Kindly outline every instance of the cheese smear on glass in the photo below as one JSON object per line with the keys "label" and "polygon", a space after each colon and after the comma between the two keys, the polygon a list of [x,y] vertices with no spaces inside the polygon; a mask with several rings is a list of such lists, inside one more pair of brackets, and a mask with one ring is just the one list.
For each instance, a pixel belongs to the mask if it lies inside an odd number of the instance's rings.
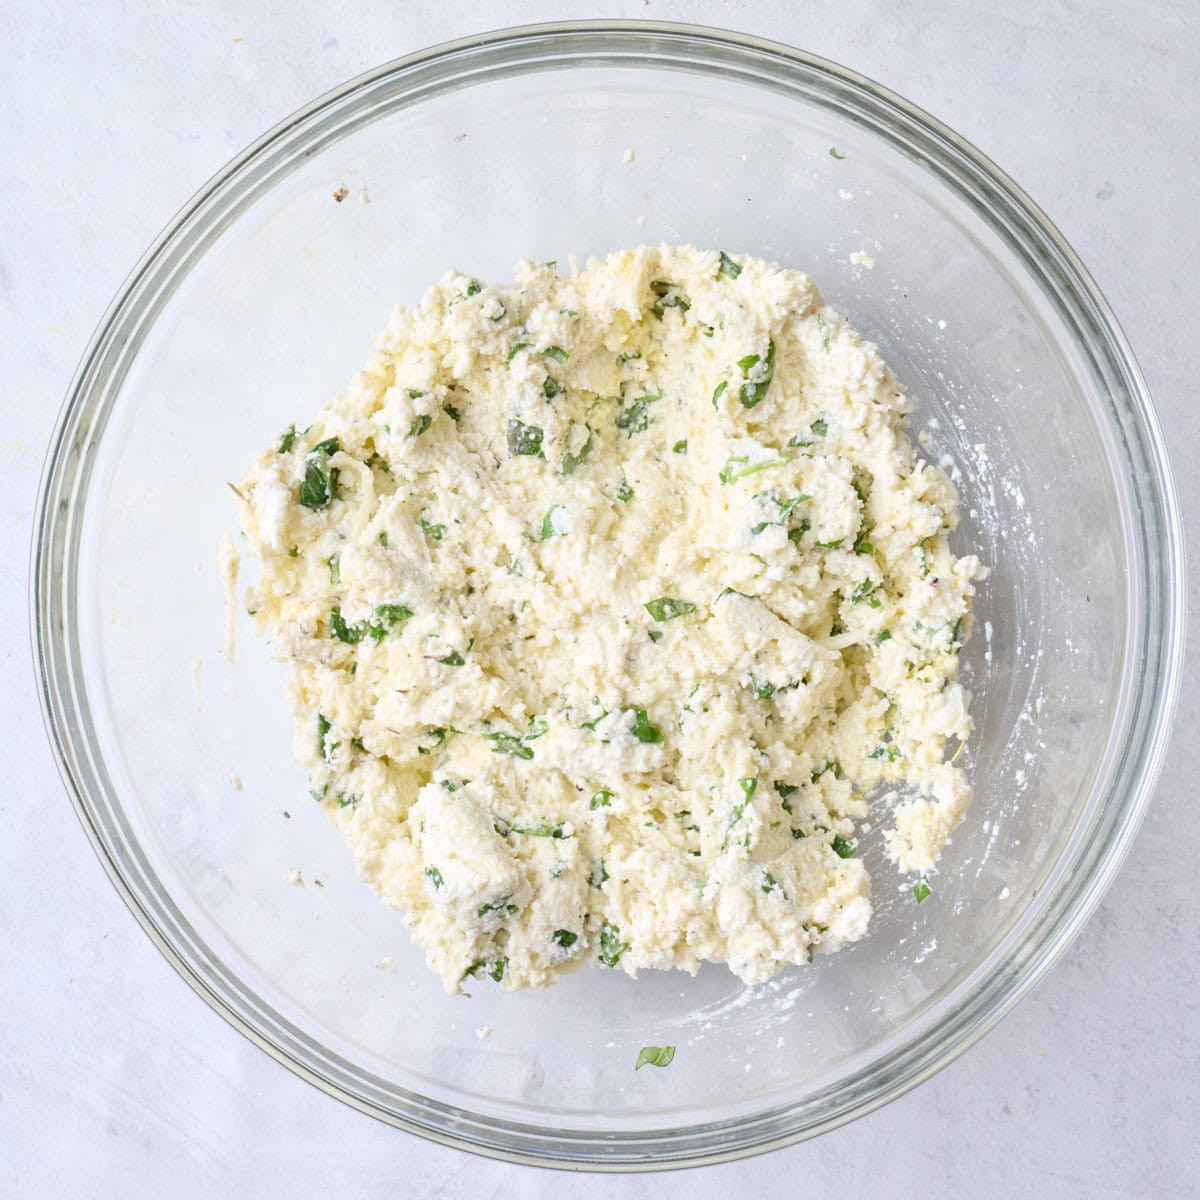
{"label": "cheese smear on glass", "polygon": [[855,826],[891,787],[908,797],[889,807],[888,852],[903,871],[928,870],[970,801],[969,783],[946,753],[970,733],[969,696],[955,680],[980,561],[949,552],[958,499],[946,475],[918,458],[905,432],[910,401],[876,350],[825,304],[809,276],[755,259],[666,245],[621,252],[560,278],[552,264],[520,262],[512,286],[493,286],[452,271],[415,306],[397,308],[364,371],[301,432],[291,429],[258,457],[240,488],[242,530],[261,571],[247,604],[276,655],[289,665],[296,755],[351,850],[359,873],[403,917],[448,991],[490,977],[509,989],[546,985],[583,962],[635,972],[722,962],[749,984],[863,937],[871,914],[869,875],[856,853]]}

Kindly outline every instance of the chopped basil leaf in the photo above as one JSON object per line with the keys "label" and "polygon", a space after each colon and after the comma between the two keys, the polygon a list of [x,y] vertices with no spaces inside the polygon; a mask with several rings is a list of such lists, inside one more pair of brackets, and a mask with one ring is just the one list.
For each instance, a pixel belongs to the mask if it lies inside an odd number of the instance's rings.
{"label": "chopped basil leaf", "polygon": [[511,904],[507,896],[493,903],[486,903],[480,906],[477,911],[477,917],[482,918],[490,914],[503,918],[515,915],[519,910],[519,906]]}
{"label": "chopped basil leaf", "polygon": [[340,441],[336,436],[320,443],[309,452],[305,459],[305,476],[299,489],[299,502],[314,512],[326,508],[337,496],[338,469],[329,467],[329,458],[340,450]]}
{"label": "chopped basil leaf", "polygon": [[664,596],[646,603],[644,607],[655,621],[666,621],[695,612],[696,605],[690,602]]}
{"label": "chopped basil leaf", "polygon": [[610,791],[602,790],[593,794],[590,801],[589,807],[593,810],[603,807],[609,807],[613,795]]}
{"label": "chopped basil leaf", "polygon": [[728,384],[728,380],[722,380],[714,390],[712,397],[713,408],[716,408],[720,397],[726,391]]}
{"label": "chopped basil leaf", "polygon": [[331,556],[326,560],[329,571],[332,585],[338,585],[341,583],[340,568],[340,556],[335,554]]}
{"label": "chopped basil leaf", "polygon": [[755,354],[748,355],[737,361],[737,366],[741,371],[743,380],[739,388],[739,398],[744,408],[751,409],[765,398],[773,378],[776,349],[774,341],[770,338],[765,358]]}
{"label": "chopped basil leaf", "polygon": [[544,516],[539,536],[535,536],[526,532],[523,535],[526,540],[532,542],[543,542],[552,538],[562,536],[567,532],[566,527],[562,523],[562,515],[566,511],[563,505],[553,505]]}
{"label": "chopped basil leaf", "polygon": [[542,351],[543,355],[551,358],[560,363],[565,363],[570,356],[568,351],[558,345],[548,347]]}
{"label": "chopped basil leaf", "polygon": [[587,459],[593,448],[593,432],[589,425],[587,438],[577,455],[565,454],[562,460],[561,470],[564,475],[570,474]]}
{"label": "chopped basil leaf", "polygon": [[296,436],[296,430],[293,423],[282,435],[278,449],[278,453],[283,454],[291,452]]}
{"label": "chopped basil leaf", "polygon": [[649,393],[634,401],[631,405],[621,408],[615,419],[617,428],[624,430],[630,438],[636,433],[645,431],[650,423],[649,405],[662,399],[662,394]]}
{"label": "chopped basil leaf", "polygon": [[298,546],[292,546],[287,552],[289,557],[294,558],[298,557],[299,553]]}
{"label": "chopped basil leaf", "polygon": [[718,274],[722,274],[735,279],[740,275],[742,268],[738,263],[725,252],[721,250],[718,270]]}
{"label": "chopped basil leaf", "polygon": [[664,280],[656,280],[651,283],[651,289],[657,298],[651,306],[651,313],[662,319],[667,308],[677,308],[682,314],[690,310],[690,302],[677,284]]}
{"label": "chopped basil leaf", "polygon": [[828,432],[828,423],[824,418],[820,418],[811,424],[810,428],[813,433],[820,437],[826,436]]}
{"label": "chopped basil leaf", "polygon": [[465,661],[462,656],[456,651],[452,651],[449,655],[444,658],[437,660],[441,665],[453,666],[455,667],[465,665]]}
{"label": "chopped basil leaf", "polygon": [[600,936],[600,950],[599,959],[602,964],[611,968],[616,966],[624,952],[630,948],[629,944],[620,940],[620,929],[606,920],[602,926]]}
{"label": "chopped basil leaf", "polygon": [[552,935],[552,940],[564,949],[569,949],[578,939],[578,934],[568,930],[560,929],[556,929]]}
{"label": "chopped basil leaf", "polygon": [[748,455],[739,455],[729,457],[719,474],[719,479],[722,484],[727,484],[769,468],[785,465],[791,462],[792,458],[782,458],[751,463]]}
{"label": "chopped basil leaf", "polygon": [[926,899],[933,893],[926,877],[922,876],[918,883],[913,887],[912,892],[917,903],[920,903]]}
{"label": "chopped basil leaf", "polygon": [[493,965],[488,974],[494,981],[499,982],[503,979],[508,961],[506,957],[499,957],[494,961]]}
{"label": "chopped basil leaf", "polygon": [[839,835],[835,835],[831,843],[831,847],[836,854],[843,859],[850,858],[854,852],[854,847],[853,843]]}
{"label": "chopped basil leaf", "polygon": [[617,499],[624,503],[628,503],[634,496],[634,491],[623,477],[616,489]]}
{"label": "chopped basil leaf", "polygon": [[675,443],[672,448],[673,452],[677,454],[686,454],[688,450],[688,443],[687,439],[682,439]]}
{"label": "chopped basil leaf", "polygon": [[514,456],[542,456],[543,430],[539,427],[526,425],[514,418],[509,421],[507,428],[507,443],[510,454]]}
{"label": "chopped basil leaf", "polygon": [[485,734],[486,739],[493,742],[493,753],[506,754],[525,760],[531,760],[534,756],[533,750],[526,746],[520,737],[510,734],[499,733]]}
{"label": "chopped basil leaf", "polygon": [[516,354],[522,350],[530,348],[531,343],[525,342],[516,342],[506,356],[505,363],[511,363]]}
{"label": "chopped basil leaf", "polygon": [[432,422],[432,416],[428,414],[421,414],[413,420],[410,426],[408,437],[413,438],[418,437],[428,430]]}
{"label": "chopped basil leaf", "polygon": [[461,413],[459,409],[448,403],[442,405],[442,411],[446,413],[451,419],[457,423],[461,420]]}
{"label": "chopped basil leaf", "polygon": [[835,147],[830,147],[828,152],[831,157],[838,160],[844,160],[846,156],[838,152]]}
{"label": "chopped basil leaf", "polygon": [[318,713],[317,722],[317,740],[319,752],[323,758],[327,760],[333,748],[327,744],[327,739],[332,727],[330,721],[322,714]]}
{"label": "chopped basil leaf", "polygon": [[650,629],[648,632],[648,636],[651,641],[655,643],[659,642],[663,635],[662,631],[657,629]]}
{"label": "chopped basil leaf", "polygon": [[652,1065],[658,1067],[667,1067],[675,1057],[676,1047],[672,1045],[662,1047],[654,1046],[645,1046],[640,1051],[635,1066],[635,1070],[639,1070],[643,1065]]}
{"label": "chopped basil leaf", "polygon": [[646,708],[626,708],[626,712],[633,711],[635,719],[631,732],[635,738],[642,742],[656,744],[664,741],[664,735],[661,730],[651,724],[648,719]]}
{"label": "chopped basil leaf", "polygon": [[441,889],[444,881],[439,869],[435,867],[430,867],[425,869],[424,874],[432,883],[436,891]]}
{"label": "chopped basil leaf", "polygon": [[781,798],[785,799],[795,793],[798,789],[800,785],[792,785],[788,783],[779,781],[775,781],[773,785],[774,789]]}
{"label": "chopped basil leaf", "polygon": [[562,393],[564,389],[560,383],[550,376],[546,376],[543,381],[542,390],[547,399],[552,399]]}
{"label": "chopped basil leaf", "polygon": [[545,822],[541,822],[532,825],[520,826],[515,825],[511,826],[509,832],[528,836],[561,839],[567,836],[564,832],[564,827],[562,823],[552,824]]}
{"label": "chopped basil leaf", "polygon": [[891,639],[892,636],[890,630],[883,628],[876,634],[874,639],[875,645],[880,645],[884,642]]}
{"label": "chopped basil leaf", "polygon": [[381,531],[378,536],[378,542],[385,548],[390,548],[389,534],[385,531]]}
{"label": "chopped basil leaf", "polygon": [[345,643],[353,645],[358,643],[361,639],[363,631],[360,627],[347,624],[341,614],[340,606],[334,606],[331,611],[329,619],[329,624],[331,636],[335,637]]}
{"label": "chopped basil leaf", "polygon": [[424,532],[434,541],[442,541],[446,532],[446,526],[443,524],[435,524],[428,521],[422,517],[419,523]]}

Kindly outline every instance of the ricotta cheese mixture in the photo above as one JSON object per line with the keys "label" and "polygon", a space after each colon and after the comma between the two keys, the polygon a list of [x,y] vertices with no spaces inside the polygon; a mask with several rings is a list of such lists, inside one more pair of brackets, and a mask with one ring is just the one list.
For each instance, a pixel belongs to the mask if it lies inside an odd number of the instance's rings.
{"label": "ricotta cheese mixture", "polygon": [[823,301],[809,276],[752,258],[668,245],[621,252],[560,277],[552,263],[521,262],[509,287],[450,272],[415,306],[396,309],[364,371],[301,432],[293,427],[258,457],[238,490],[245,543],[262,567],[247,604],[276,655],[289,665],[296,755],[353,853],[358,873],[400,914],[449,991],[488,975],[507,989],[546,985],[585,961],[628,972],[722,962],[749,984],[863,937],[871,914],[870,881],[854,836],[872,798],[892,813],[886,848],[903,872],[927,871],[969,803],[969,783],[947,754],[971,732],[967,693],[955,680],[980,561],[949,552],[958,498],[945,474],[917,457],[905,431],[910,401],[878,353]]}

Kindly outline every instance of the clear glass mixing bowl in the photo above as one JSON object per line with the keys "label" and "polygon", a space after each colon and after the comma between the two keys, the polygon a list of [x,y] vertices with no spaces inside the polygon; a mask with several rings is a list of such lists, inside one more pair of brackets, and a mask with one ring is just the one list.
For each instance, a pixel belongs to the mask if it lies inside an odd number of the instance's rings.
{"label": "clear glass mixing bowl", "polygon": [[[1141,376],[1104,300],[1064,241],[1013,183],[951,131],[873,83],[826,61],[750,38],[679,26],[590,24],[520,29],[435,49],[373,71],[295,114],[229,165],[174,220],[122,288],[82,361],[49,453],[35,548],[32,606],[45,712],[67,785],[106,869],[140,921],[190,985],[238,1028],[299,1074],[366,1112],[444,1142],[515,1160],[615,1168],[691,1164],[746,1154],[817,1133],[887,1101],[951,1060],[1013,1005],[1060,953],[1097,902],[1133,837],[1159,766],[1178,687],[1184,602],[1180,526],[1165,450]],[[448,998],[411,948],[401,921],[355,880],[347,854],[292,763],[281,673],[243,623],[236,666],[221,659],[223,599],[214,558],[234,511],[225,485],[280,428],[307,418],[359,368],[394,302],[414,299],[450,265],[503,281],[521,256],[564,260],[664,240],[758,255],[808,270],[911,387],[931,459],[953,459],[964,500],[957,549],[978,548],[994,571],[980,593],[965,662],[978,728],[966,752],[977,797],[920,906],[879,852],[883,820],[865,840],[878,911],[867,939],[749,993],[722,967],[684,975],[582,971],[548,992]],[[632,1071],[639,1046],[677,1044],[671,1068]]]}

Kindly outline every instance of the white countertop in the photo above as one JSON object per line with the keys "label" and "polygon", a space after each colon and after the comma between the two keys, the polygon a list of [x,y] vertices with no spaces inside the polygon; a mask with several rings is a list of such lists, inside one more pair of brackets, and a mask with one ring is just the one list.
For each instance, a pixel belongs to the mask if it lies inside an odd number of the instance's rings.
{"label": "white countertop", "polygon": [[[562,0],[408,0],[347,6],[301,0],[240,6],[231,0],[81,4],[68,0],[18,0],[0,10],[0,472],[4,481],[0,545],[0,692],[4,697],[0,809],[0,1195],[27,1197],[355,1196],[395,1193],[403,1197],[613,1196],[834,1195],[845,1197],[1195,1196],[1200,1193],[1200,971],[1200,927],[1195,902],[1200,830],[1194,795],[1200,686],[1186,685],[1174,741],[1149,819],[1101,909],[1045,983],[967,1055],[896,1103],[823,1138],[750,1161],[656,1177],[585,1177],[507,1166],[431,1145],[353,1112],[280,1067],[207,1009],[159,955],[108,883],[76,819],[50,758],[32,682],[25,601],[30,524],[42,458],[63,393],[94,325],[130,267],[170,216],[231,155],[302,103],[371,65],[429,44],[510,24],[586,15],[688,20],[763,34],[820,53],[879,80],[951,124],[1004,167],[1043,206],[1089,266],[1129,334],[1159,406],[1187,515],[1200,483],[1200,237],[1200,9],[1190,0],[959,0],[845,0],[832,4],[728,0],[611,0],[581,9]],[[1188,538],[1194,580],[1197,531]]]}

